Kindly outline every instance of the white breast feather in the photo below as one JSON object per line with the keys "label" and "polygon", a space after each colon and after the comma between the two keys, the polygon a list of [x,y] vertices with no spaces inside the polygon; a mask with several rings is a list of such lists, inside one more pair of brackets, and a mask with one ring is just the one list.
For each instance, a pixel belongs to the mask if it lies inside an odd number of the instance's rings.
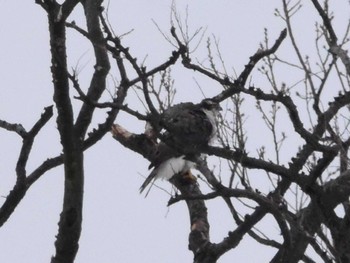
{"label": "white breast feather", "polygon": [[209,145],[212,145],[214,142],[216,138],[217,132],[217,115],[220,113],[216,111],[205,110],[205,109],[203,110],[211,124],[213,129],[211,134],[210,136]]}

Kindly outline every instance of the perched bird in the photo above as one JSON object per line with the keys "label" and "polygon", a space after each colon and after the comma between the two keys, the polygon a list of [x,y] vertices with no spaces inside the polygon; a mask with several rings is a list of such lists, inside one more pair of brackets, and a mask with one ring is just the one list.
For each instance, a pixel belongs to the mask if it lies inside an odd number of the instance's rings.
{"label": "perched bird", "polygon": [[140,188],[141,194],[147,186],[153,181],[159,178],[170,180],[176,174],[185,173],[195,166],[195,163],[189,160],[189,155],[199,155],[195,148],[201,146],[210,145],[215,139],[217,132],[217,118],[221,109],[220,105],[216,102],[210,99],[206,99],[197,105],[190,102],[178,104],[169,108],[162,113],[160,120],[160,125],[164,128],[165,132],[163,133],[165,138],[178,146],[184,145],[194,151],[187,155],[177,150],[163,142],[159,143],[152,159],[154,159],[148,168],[154,168]]}

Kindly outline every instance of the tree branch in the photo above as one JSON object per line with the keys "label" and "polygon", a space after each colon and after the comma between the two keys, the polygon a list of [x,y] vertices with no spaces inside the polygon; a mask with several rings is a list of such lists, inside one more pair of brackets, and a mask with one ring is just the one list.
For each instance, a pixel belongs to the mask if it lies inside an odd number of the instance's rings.
{"label": "tree branch", "polygon": [[234,83],[230,83],[229,79],[221,79],[221,83],[225,85],[230,86],[220,94],[215,97],[218,101],[222,101],[231,96],[240,92],[244,91],[244,86],[250,74],[257,63],[263,58],[272,54],[276,52],[287,35],[287,31],[285,28],[280,34],[280,35],[275,42],[275,43],[271,48],[264,50],[259,50],[251,57],[249,62],[245,67],[243,71]]}
{"label": "tree branch", "polygon": [[27,135],[27,133],[25,129],[22,125],[23,124],[16,124],[9,123],[3,120],[0,120],[0,127],[6,129],[6,130],[15,132],[20,136],[23,138]]}
{"label": "tree branch", "polygon": [[[65,178],[63,209],[60,218],[57,238],[55,244],[56,254],[51,260],[52,263],[70,263],[74,261],[78,248],[78,243],[81,231],[83,194],[84,177],[83,166],[83,157],[81,139],[76,133],[74,129],[73,119],[73,111],[69,93],[69,85],[67,65],[65,20],[62,20],[62,10],[58,9],[49,9],[48,12],[52,65],[51,69],[54,87],[54,99],[58,113],[57,120],[57,126],[60,134],[61,142],[63,149],[63,155]],[[73,0],[68,3],[78,3]]]}
{"label": "tree branch", "polygon": [[53,113],[53,106],[48,106],[50,107],[45,108],[45,110],[41,117],[32,128],[29,132],[26,133],[26,135],[23,140],[23,144],[20,153],[17,163],[16,168],[17,178],[17,182],[20,181],[25,184],[26,174],[26,166],[29,155],[31,151],[34,140],[36,136],[41,129],[49,120],[52,117]]}
{"label": "tree branch", "polygon": [[[106,83],[106,78],[110,68],[109,58],[107,53],[106,42],[103,35],[102,31],[100,27],[100,23],[99,16],[102,9],[101,5],[102,1],[94,1],[86,0],[83,4],[87,23],[88,33],[90,39],[93,46],[96,60],[95,70],[86,96],[92,101],[96,101],[100,98],[102,94],[105,89]],[[75,124],[75,131],[81,140],[83,140],[88,127],[91,121],[95,107],[88,103],[84,103],[80,111]]]}
{"label": "tree branch", "polygon": [[311,1],[314,5],[317,11],[321,17],[326,28],[330,36],[330,46],[336,46],[337,44],[337,37],[334,30],[330,19],[323,8],[321,6],[317,0],[311,0]]}
{"label": "tree branch", "polygon": [[[23,142],[19,157],[17,163],[16,167],[17,179],[15,184],[13,188],[10,192],[0,210],[0,227],[6,222],[25,195],[28,188],[26,181],[26,166],[29,155],[31,151],[34,140],[39,131],[40,131],[53,115],[53,110],[52,106],[46,108],[40,118],[34,125],[29,132],[23,133]],[[11,128],[15,128],[17,131],[19,126],[21,131],[25,129],[19,124],[15,124],[10,126]]]}

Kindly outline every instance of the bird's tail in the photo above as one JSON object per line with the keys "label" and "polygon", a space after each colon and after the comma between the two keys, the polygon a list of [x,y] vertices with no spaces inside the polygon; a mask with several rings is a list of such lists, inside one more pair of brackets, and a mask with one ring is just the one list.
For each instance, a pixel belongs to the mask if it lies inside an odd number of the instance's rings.
{"label": "bird's tail", "polygon": [[[145,180],[144,182],[141,186],[139,190],[140,192],[140,194],[144,191],[151,182],[154,181],[157,173],[157,169],[154,169],[151,173]],[[147,192],[145,196],[145,198],[148,194],[151,188],[153,183],[152,183]]]}

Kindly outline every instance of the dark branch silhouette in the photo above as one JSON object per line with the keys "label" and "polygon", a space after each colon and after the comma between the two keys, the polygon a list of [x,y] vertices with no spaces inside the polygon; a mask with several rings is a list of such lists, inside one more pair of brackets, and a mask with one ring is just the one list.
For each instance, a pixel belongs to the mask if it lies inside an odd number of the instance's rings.
{"label": "dark branch silhouette", "polygon": [[[335,26],[331,3],[312,0],[310,6],[321,22],[316,24],[314,42],[316,57],[305,56],[303,44],[298,44],[296,28],[293,24],[294,15],[302,9],[301,2],[281,0],[281,7],[274,12],[285,25],[279,35],[271,38],[267,29],[259,49],[249,57],[241,72],[230,73],[225,66],[227,62],[219,49],[218,42],[214,41],[217,52],[213,52],[212,41],[207,41],[208,59],[202,63],[195,56],[191,46],[194,39],[202,40],[201,28],[190,36],[187,21],[183,23],[174,6],[169,36],[161,32],[174,48],[158,65],[147,68],[125,44],[122,37],[116,35],[105,14],[102,0],[67,0],[60,4],[54,0],[34,0],[47,16],[51,61],[53,105],[45,108],[42,114],[29,130],[21,124],[0,119],[0,128],[18,135],[22,145],[14,171],[15,183],[0,208],[0,227],[5,224],[26,195],[27,191],[51,169],[64,165],[64,195],[55,244],[55,253],[50,262],[75,262],[82,228],[84,195],[84,152],[96,144],[111,131],[116,142],[159,166],[172,158],[194,164],[190,168],[184,167],[172,175],[169,182],[176,191],[169,198],[167,206],[173,206],[180,202],[186,202],[190,220],[188,248],[193,254],[193,263],[215,263],[227,252],[240,249],[241,243],[248,235],[261,246],[275,249],[269,262],[350,262],[350,179],[348,150],[350,146],[349,124],[350,84],[350,58],[347,52],[350,25],[343,33]],[[215,83],[220,89],[215,95],[199,103],[189,94],[186,103],[171,105],[177,89],[170,72],[174,66]],[[95,63],[87,88],[80,87],[80,75],[67,64],[67,29],[82,36],[92,46]],[[62,149],[56,156],[49,156],[29,173],[27,166],[35,140],[54,115]],[[233,223],[230,231],[217,242],[211,241],[209,216],[212,212],[207,206],[207,202],[214,199],[227,207]],[[118,116],[121,111],[146,126],[144,133],[136,133],[126,129]],[[116,75],[115,92],[109,100],[102,96],[107,92],[106,82],[112,68]],[[86,26],[68,20],[78,4],[82,5]],[[281,234],[277,237],[259,227],[259,222],[266,218]],[[204,102],[225,105],[221,116],[216,116]],[[143,110],[126,100],[130,89],[135,91]],[[96,111],[104,111],[105,117],[94,127]],[[213,169],[207,159],[220,160],[220,169]],[[267,80],[256,85],[252,79],[258,73]],[[252,120],[260,125],[255,131],[246,123]],[[288,49],[289,56],[286,60],[281,53],[284,48]],[[259,184],[257,178],[267,181],[266,185]],[[76,108],[77,99],[81,106]]]}

